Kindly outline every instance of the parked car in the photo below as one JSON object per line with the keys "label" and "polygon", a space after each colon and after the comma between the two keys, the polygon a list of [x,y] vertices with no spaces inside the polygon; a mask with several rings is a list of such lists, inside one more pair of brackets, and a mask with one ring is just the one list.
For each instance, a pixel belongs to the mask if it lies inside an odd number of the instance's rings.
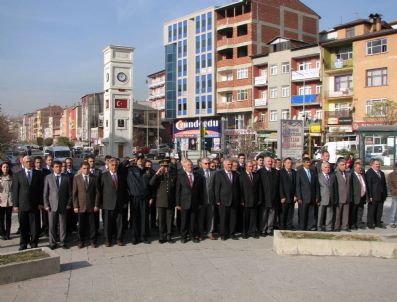
{"label": "parked car", "polygon": [[277,158],[277,154],[272,151],[268,150],[264,151],[260,151],[256,152],[252,155],[248,156],[251,158],[254,158],[256,161],[259,156],[267,157],[270,156],[272,158]]}
{"label": "parked car", "polygon": [[384,144],[376,144],[374,145],[366,145],[365,148],[365,162],[366,164],[370,163],[371,159],[379,159],[382,165],[390,165],[390,157],[393,153],[393,147],[388,146]]}

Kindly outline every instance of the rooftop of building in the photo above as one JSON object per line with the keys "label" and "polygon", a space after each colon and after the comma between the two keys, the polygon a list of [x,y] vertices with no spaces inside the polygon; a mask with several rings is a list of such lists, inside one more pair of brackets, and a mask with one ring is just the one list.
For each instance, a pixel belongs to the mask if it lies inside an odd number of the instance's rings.
{"label": "rooftop of building", "polygon": [[387,29],[375,32],[371,32],[366,34],[342,39],[338,39],[327,41],[320,43],[322,47],[332,47],[337,46],[362,40],[370,39],[382,36],[394,34],[397,34],[397,29]]}
{"label": "rooftop of building", "polygon": [[151,74],[146,77],[151,78],[152,78],[163,75],[164,73],[165,75],[165,69],[158,71]]}

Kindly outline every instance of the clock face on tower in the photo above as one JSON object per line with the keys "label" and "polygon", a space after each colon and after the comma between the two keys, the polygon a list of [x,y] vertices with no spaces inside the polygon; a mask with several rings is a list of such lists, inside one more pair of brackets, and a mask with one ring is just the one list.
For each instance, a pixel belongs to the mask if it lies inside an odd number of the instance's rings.
{"label": "clock face on tower", "polygon": [[121,72],[120,71],[117,75],[117,79],[121,82],[126,82],[127,80],[127,75],[125,73]]}

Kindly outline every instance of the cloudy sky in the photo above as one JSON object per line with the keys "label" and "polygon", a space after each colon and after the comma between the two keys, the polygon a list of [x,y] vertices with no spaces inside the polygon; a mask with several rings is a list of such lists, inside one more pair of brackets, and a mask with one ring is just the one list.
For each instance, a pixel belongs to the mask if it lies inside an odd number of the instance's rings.
{"label": "cloudy sky", "polygon": [[[134,77],[135,99],[144,100],[147,96],[146,75],[164,68],[163,36],[162,32],[164,22],[189,13],[199,9],[231,2],[223,0],[115,0],[111,1],[97,0],[20,0],[16,1],[1,1],[0,20],[0,101],[2,112],[13,116],[31,111],[50,104],[71,105],[78,102],[82,95],[103,90],[103,56],[102,51],[108,44],[115,44],[135,47],[135,73]],[[376,2],[368,0],[335,0],[331,1],[303,0],[303,2],[315,10],[321,17],[320,30],[358,18],[365,18],[372,12],[382,13],[385,20],[397,20],[397,11],[394,0],[381,0]]]}

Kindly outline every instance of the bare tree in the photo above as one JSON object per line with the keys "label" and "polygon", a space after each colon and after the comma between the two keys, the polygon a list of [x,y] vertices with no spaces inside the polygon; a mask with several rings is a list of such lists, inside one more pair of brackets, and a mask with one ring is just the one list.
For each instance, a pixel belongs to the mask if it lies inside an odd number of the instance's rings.
{"label": "bare tree", "polygon": [[372,104],[372,105],[371,109],[367,113],[366,120],[377,122],[387,125],[393,125],[397,123],[397,102],[395,102],[390,100],[386,100],[384,101],[380,101]]}
{"label": "bare tree", "polygon": [[2,155],[4,151],[7,150],[15,138],[14,133],[11,132],[9,126],[9,120],[5,115],[1,114],[0,115],[0,152]]}

